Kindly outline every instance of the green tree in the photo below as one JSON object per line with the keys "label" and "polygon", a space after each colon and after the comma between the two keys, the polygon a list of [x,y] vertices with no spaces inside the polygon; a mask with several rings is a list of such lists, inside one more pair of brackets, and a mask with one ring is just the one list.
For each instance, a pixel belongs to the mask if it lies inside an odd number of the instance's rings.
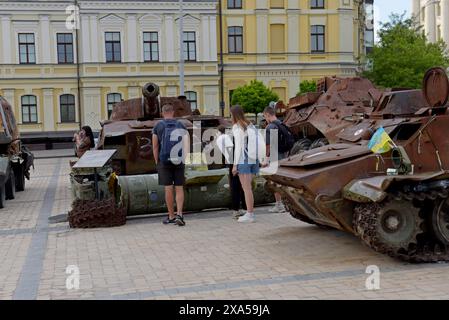
{"label": "green tree", "polygon": [[437,66],[446,68],[449,64],[449,59],[446,50],[446,44],[441,40],[436,43],[429,43],[421,27],[412,19],[405,19],[405,14],[400,15],[394,14],[390,16],[390,22],[382,24],[379,33],[380,42],[375,45],[371,54],[367,57],[370,65],[369,69],[362,74],[379,86],[386,87],[421,88],[423,77],[427,69]]}
{"label": "green tree", "polygon": [[303,94],[311,92],[316,92],[317,88],[317,84],[315,81],[311,80],[305,80],[300,83],[300,91],[298,92],[298,96],[299,94]]}
{"label": "green tree", "polygon": [[264,108],[268,106],[271,101],[278,101],[279,98],[278,95],[265,86],[262,81],[253,80],[248,84],[238,88],[233,91],[232,100],[232,105],[239,105],[248,113],[258,113],[263,112]]}

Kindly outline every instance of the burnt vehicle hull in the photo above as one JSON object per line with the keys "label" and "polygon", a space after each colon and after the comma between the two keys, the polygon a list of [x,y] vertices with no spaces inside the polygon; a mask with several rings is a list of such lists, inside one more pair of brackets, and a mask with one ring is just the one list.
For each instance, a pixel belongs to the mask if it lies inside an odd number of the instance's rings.
{"label": "burnt vehicle hull", "polygon": [[[91,169],[72,169],[71,180],[74,201],[69,216],[70,226],[76,228],[111,227],[125,224],[127,216],[152,214],[166,212],[163,187],[158,185],[157,172],[152,149],[152,137],[153,129],[161,119],[161,107],[168,102],[174,106],[175,118],[182,122],[189,132],[193,156],[203,153],[206,158],[199,170],[187,170],[186,175],[187,182],[185,188],[185,211],[200,211],[209,209],[230,207],[231,203],[228,176],[229,172],[224,163],[210,164],[210,156],[215,159],[212,148],[208,153],[204,148],[216,137],[216,132],[209,132],[208,137],[202,135],[209,129],[215,129],[222,125],[230,128],[230,122],[222,117],[194,114],[186,97],[159,97],[159,87],[152,82],[143,87],[141,98],[124,101],[115,105],[110,119],[103,122],[97,151],[115,151],[108,165],[95,171]],[[254,180],[255,187],[257,191],[256,204],[263,204],[275,201],[274,197],[264,189],[265,181],[262,177]]]}
{"label": "burnt vehicle hull", "polygon": [[[430,103],[428,98],[424,103],[415,103],[420,94],[414,90],[386,93],[369,117],[340,132],[338,142],[291,157],[281,162],[281,166],[276,174],[268,178],[267,188],[280,192],[292,216],[305,222],[334,228],[354,234],[375,251],[412,262],[449,261],[449,145],[447,138],[449,131],[449,115],[446,107],[449,85],[444,70],[431,69],[431,81],[441,82],[442,90],[439,104]],[[394,146],[391,151],[383,154],[375,154],[368,148],[369,132],[373,132],[382,127],[391,137]]]}
{"label": "burnt vehicle hull", "polygon": [[[202,134],[208,129],[214,129],[221,125],[229,127],[231,123],[222,117],[206,115],[196,115],[192,112],[190,104],[185,97],[159,97],[159,87],[153,83],[148,83],[142,90],[142,97],[121,102],[115,105],[110,119],[103,123],[98,146],[97,149],[113,149],[117,150],[113,160],[113,167],[115,172],[120,175],[127,175],[150,174],[157,172],[152,151],[151,138],[153,129],[162,118],[161,109],[164,104],[172,104],[175,111],[175,117],[183,123],[190,133],[192,146],[193,149],[193,143],[200,143],[200,151],[206,143],[202,141],[201,137],[195,137],[194,132],[194,128],[201,127],[197,132]],[[217,168],[217,166],[211,166],[211,168]]]}
{"label": "burnt vehicle hull", "polygon": [[365,114],[370,114],[381,97],[382,91],[378,90],[369,80],[358,77],[350,78],[345,78],[327,77],[318,82],[318,92],[304,94],[290,99],[289,108],[284,119],[284,123],[290,128],[296,139],[296,143],[290,154],[298,154],[304,151],[317,148],[338,141],[337,134],[343,129],[351,126],[363,118]]}
{"label": "burnt vehicle hull", "polygon": [[4,208],[6,200],[15,199],[15,192],[20,192],[25,190],[25,185],[26,179],[30,180],[30,169],[34,163],[34,156],[26,147],[21,144],[19,131],[16,123],[14,114],[11,105],[4,99],[0,95],[0,120],[1,124],[0,135],[0,208]]}

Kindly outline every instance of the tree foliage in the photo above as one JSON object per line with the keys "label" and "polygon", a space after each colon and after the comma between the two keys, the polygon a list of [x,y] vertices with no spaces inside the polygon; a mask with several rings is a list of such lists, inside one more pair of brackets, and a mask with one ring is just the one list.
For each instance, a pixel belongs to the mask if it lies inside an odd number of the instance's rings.
{"label": "tree foliage", "polygon": [[239,105],[248,113],[258,113],[263,112],[264,108],[268,106],[271,101],[278,101],[279,98],[278,95],[265,86],[262,81],[253,80],[248,84],[238,88],[234,90],[232,97],[232,105]]}
{"label": "tree foliage", "polygon": [[428,69],[432,67],[439,66],[446,68],[449,64],[449,59],[446,50],[446,44],[441,40],[436,43],[428,43],[424,32],[414,19],[405,19],[405,14],[400,15],[394,14],[390,16],[390,21],[382,24],[379,33],[380,42],[374,46],[372,53],[368,55],[371,67],[363,74],[378,86],[387,87],[421,88],[423,76]]}
{"label": "tree foliage", "polygon": [[317,84],[315,81],[311,80],[305,80],[300,83],[300,92],[299,90],[298,94],[303,94],[311,92],[316,92],[317,88]]}

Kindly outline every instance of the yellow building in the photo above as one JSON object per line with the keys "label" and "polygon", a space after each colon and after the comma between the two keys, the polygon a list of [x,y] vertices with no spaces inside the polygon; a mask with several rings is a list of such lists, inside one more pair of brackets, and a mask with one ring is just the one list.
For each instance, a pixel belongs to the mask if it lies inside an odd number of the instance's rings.
{"label": "yellow building", "polygon": [[181,44],[185,62],[185,93],[193,108],[199,107],[203,113],[218,114],[219,106],[219,76],[217,58],[217,2],[213,0],[186,1],[183,5],[183,32],[181,40],[179,24],[179,1],[154,1],[142,0],[130,1],[110,0],[100,1],[78,0],[76,8],[73,0],[0,1],[0,93],[13,105],[18,125],[24,137],[69,137],[82,126],[89,125],[95,130],[100,130],[100,121],[107,119],[114,104],[120,101],[141,96],[141,88],[149,81],[159,84],[162,96],[176,96],[180,95],[179,82],[179,65]]}
{"label": "yellow building", "polygon": [[[0,93],[13,105],[20,130],[26,135],[40,137],[69,136],[83,125],[89,125],[98,131],[101,121],[107,119],[115,103],[125,99],[139,97],[142,85],[150,81],[157,82],[161,87],[161,95],[179,96],[179,55],[181,42],[179,31],[179,1],[109,0],[101,1],[77,0],[78,8],[73,8],[74,0],[0,1]],[[232,90],[255,79],[262,81],[271,88],[285,101],[297,94],[301,80],[317,80],[325,75],[354,76],[358,67],[358,58],[365,50],[364,14],[365,3],[373,0],[190,0],[183,3],[184,17],[182,43],[185,61],[185,93],[194,108],[199,108],[203,114],[220,114],[220,101],[228,114]]]}
{"label": "yellow building", "polygon": [[341,0],[229,0],[222,2],[223,49],[224,85],[224,100],[227,106],[230,104],[232,91],[254,79],[261,80],[280,96],[281,100],[286,101],[297,94],[300,82],[304,80],[316,80],[326,75],[351,76],[356,74],[360,54],[365,52],[364,1]]}

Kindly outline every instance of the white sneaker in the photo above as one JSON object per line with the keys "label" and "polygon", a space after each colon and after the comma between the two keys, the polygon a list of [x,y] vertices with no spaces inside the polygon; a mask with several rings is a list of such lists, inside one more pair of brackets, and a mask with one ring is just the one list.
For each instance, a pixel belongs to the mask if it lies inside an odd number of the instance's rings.
{"label": "white sneaker", "polygon": [[270,209],[269,210],[270,213],[285,213],[286,211],[284,204],[281,202],[279,203],[277,203]]}
{"label": "white sneaker", "polygon": [[283,213],[287,212],[287,211],[283,203],[280,203],[278,207],[278,213]]}
{"label": "white sneaker", "polygon": [[254,223],[255,221],[254,214],[252,214],[246,213],[246,214],[238,219],[238,222],[241,223]]}

